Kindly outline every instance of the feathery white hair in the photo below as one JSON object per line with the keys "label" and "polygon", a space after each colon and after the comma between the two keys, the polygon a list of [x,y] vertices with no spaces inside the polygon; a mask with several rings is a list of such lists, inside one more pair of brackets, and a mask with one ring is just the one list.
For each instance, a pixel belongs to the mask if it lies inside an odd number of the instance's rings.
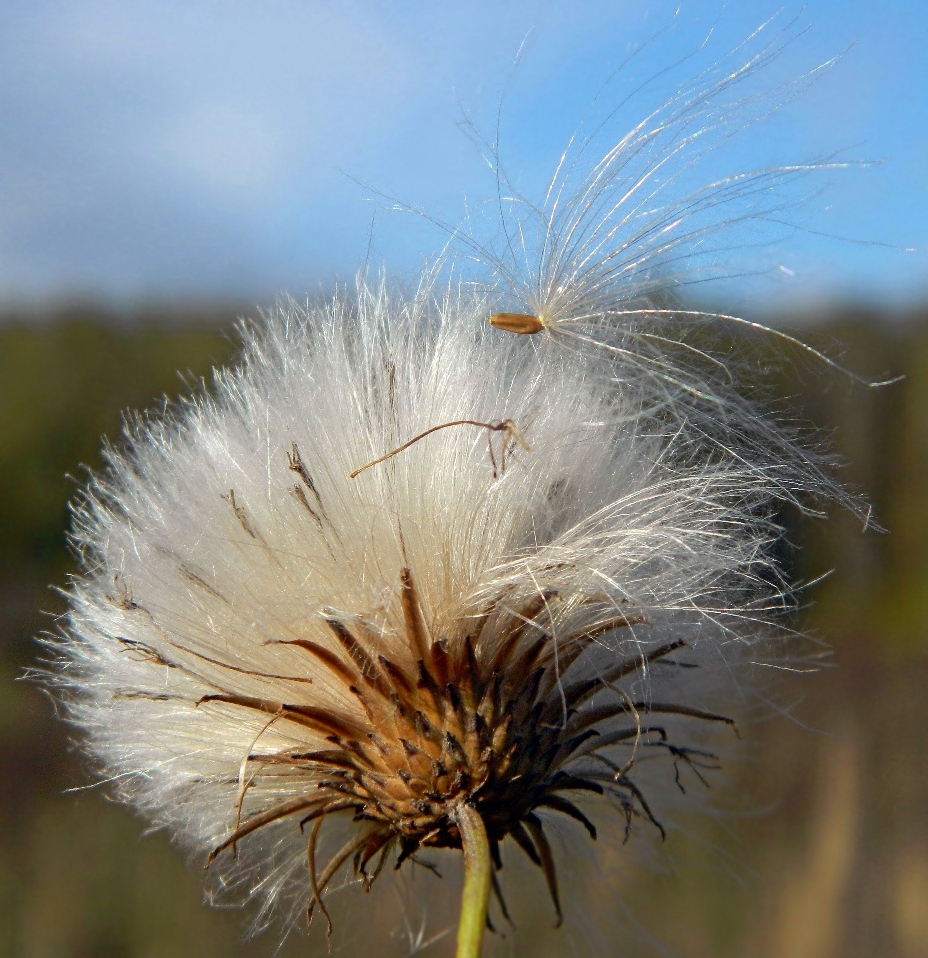
{"label": "feathery white hair", "polygon": [[[716,693],[720,669],[775,633],[771,621],[788,603],[768,550],[778,531],[770,516],[786,481],[695,444],[675,422],[669,430],[628,382],[607,390],[585,360],[485,326],[486,303],[466,296],[420,294],[407,301],[362,285],[359,296],[304,309],[289,301],[250,332],[242,367],[217,374],[212,397],[187,401],[161,417],[133,424],[125,451],[108,450],[108,469],[92,481],[75,513],[74,539],[87,571],[76,583],[57,682],[102,769],[126,799],[203,853],[221,847],[244,821],[302,798],[306,803],[240,839],[237,860],[227,851],[212,867],[221,880],[278,907],[295,891],[307,898],[305,838],[297,825],[333,769],[291,758],[332,749],[332,728],[301,719],[300,708],[332,716],[366,732],[379,725],[343,673],[358,666],[331,623],[352,631],[374,664],[382,656],[417,681],[402,605],[403,569],[413,577],[426,633],[457,662],[467,642],[483,670],[497,659],[508,697],[516,698],[530,674],[505,671],[541,637],[535,660],[549,667],[538,695],[550,723],[574,734],[592,727],[599,733],[558,759],[553,771],[599,784],[620,808],[650,816],[662,796],[640,793],[631,768],[618,786],[614,778],[644,741],[656,751],[664,733],[645,731],[658,712],[674,749],[673,727],[727,714]],[[435,425],[465,420],[492,422],[514,420],[530,450],[511,442],[509,434],[464,424],[439,430],[352,480],[348,473]],[[667,749],[662,792],[673,786],[672,762],[687,754]],[[585,699],[570,700],[576,684],[603,677]],[[634,730],[593,754],[595,744]]]}

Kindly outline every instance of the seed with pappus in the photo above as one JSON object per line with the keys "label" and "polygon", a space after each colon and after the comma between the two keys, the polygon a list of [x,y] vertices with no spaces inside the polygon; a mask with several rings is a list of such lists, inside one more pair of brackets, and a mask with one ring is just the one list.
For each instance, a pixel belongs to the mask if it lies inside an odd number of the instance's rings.
{"label": "seed with pappus", "polygon": [[[714,743],[736,736],[734,708],[749,709],[757,663],[781,653],[793,599],[774,557],[777,507],[816,496],[850,502],[819,461],[736,393],[729,368],[703,350],[664,335],[673,317],[646,302],[645,269],[679,247],[651,248],[651,231],[626,237],[616,222],[643,231],[641,206],[659,220],[682,215],[682,200],[659,211],[652,187],[625,188],[626,205],[600,202],[621,184],[627,164],[610,161],[593,197],[581,192],[546,225],[535,276],[513,284],[514,265],[498,261],[499,287],[443,284],[432,274],[408,297],[367,281],[322,303],[283,302],[260,322],[243,327],[244,353],[239,367],[216,373],[211,391],[128,425],[124,448],[107,448],[107,467],[91,480],[74,509],[73,541],[85,568],[70,590],[71,610],[46,675],[117,795],[176,836],[203,861],[216,898],[257,901],[259,926],[279,917],[285,927],[321,917],[332,931],[328,902],[336,889],[398,881],[432,850],[462,850],[465,871],[457,955],[478,956],[485,925],[508,919],[503,855],[518,850],[537,866],[559,924],[564,909],[554,834],[667,834],[665,816],[719,769]],[[705,97],[692,91],[670,111],[682,122]],[[628,279],[614,264],[633,261],[637,247],[644,265]],[[645,144],[632,137],[624,146],[636,160]],[[720,197],[743,188],[716,184]]]}

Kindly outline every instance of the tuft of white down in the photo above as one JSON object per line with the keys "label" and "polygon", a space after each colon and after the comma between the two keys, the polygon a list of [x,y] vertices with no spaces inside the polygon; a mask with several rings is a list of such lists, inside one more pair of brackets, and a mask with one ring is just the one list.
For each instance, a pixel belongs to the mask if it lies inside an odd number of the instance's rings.
{"label": "tuft of white down", "polygon": [[[692,670],[652,667],[626,684],[634,695],[674,695],[677,703],[737,712],[739,705],[716,694],[750,698],[742,688],[718,686],[752,647],[779,634],[775,619],[791,604],[768,548],[779,532],[770,518],[777,501],[810,481],[807,474],[773,475],[705,445],[618,373],[607,383],[583,356],[486,326],[487,302],[463,292],[423,289],[407,298],[361,282],[358,291],[317,305],[286,302],[245,332],[244,359],[238,368],[216,373],[212,390],[127,426],[125,448],[107,450],[108,467],[93,479],[75,508],[73,539],[86,571],[72,584],[70,612],[50,675],[103,775],[156,826],[165,826],[202,859],[249,815],[313,788],[304,773],[247,763],[249,754],[328,747],[315,733],[254,710],[203,698],[224,693],[315,707],[364,719],[351,692],[287,640],[306,639],[337,649],[322,614],[373,624],[384,655],[406,655],[398,597],[401,568],[412,570],[431,636],[459,642],[483,610],[549,589],[559,594],[551,635],[579,633],[630,609],[650,621],[605,637],[584,654],[583,668],[593,675],[630,651],[682,638]],[[210,870],[223,892],[261,901],[261,919],[306,904],[306,840],[292,817],[259,830],[219,857]],[[433,427],[462,419],[490,423],[514,421],[529,449],[472,424],[444,427],[352,480],[348,474]],[[311,489],[291,467],[298,455],[311,479]],[[675,791],[672,772],[664,769],[663,792]]]}

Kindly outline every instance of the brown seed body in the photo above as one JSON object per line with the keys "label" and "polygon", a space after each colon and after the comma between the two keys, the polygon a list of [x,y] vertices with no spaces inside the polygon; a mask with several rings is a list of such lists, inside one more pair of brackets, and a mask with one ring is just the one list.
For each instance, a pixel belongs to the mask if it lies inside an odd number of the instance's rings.
{"label": "brown seed body", "polygon": [[544,324],[540,318],[531,314],[500,313],[489,317],[487,321],[492,327],[519,334],[536,334],[544,329]]}

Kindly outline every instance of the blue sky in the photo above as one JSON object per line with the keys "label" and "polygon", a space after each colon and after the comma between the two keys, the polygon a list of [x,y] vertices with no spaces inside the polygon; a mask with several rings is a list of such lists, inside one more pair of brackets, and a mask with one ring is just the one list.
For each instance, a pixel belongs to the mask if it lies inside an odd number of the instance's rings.
{"label": "blue sky", "polygon": [[[599,96],[609,106],[714,32],[710,49],[720,56],[781,8],[774,3],[746,0],[725,7],[710,0],[663,2],[435,2],[355,0],[6,0],[0,7],[0,302],[43,302],[76,296],[110,301],[221,297],[266,302],[282,289],[296,295],[352,274],[366,260],[408,280],[447,238],[423,220],[391,210],[377,190],[453,223],[495,191],[493,178],[459,124],[464,111],[490,136],[500,113],[501,151],[507,171],[523,192],[535,197],[598,88],[632,50],[654,38]],[[852,47],[818,82],[768,123],[736,137],[717,163],[729,170],[811,159],[843,148],[846,158],[887,161],[873,168],[836,171],[816,180],[800,219],[808,229],[763,251],[778,278],[762,288],[769,303],[857,297],[900,305],[928,296],[928,69],[928,6],[905,1],[812,0],[793,30],[798,35],[762,83],[796,76]],[[632,106],[611,123],[614,140],[641,118]],[[800,7],[787,5],[777,21],[784,25]],[[918,248],[908,253],[873,244]],[[873,243],[824,238],[821,233]]]}

